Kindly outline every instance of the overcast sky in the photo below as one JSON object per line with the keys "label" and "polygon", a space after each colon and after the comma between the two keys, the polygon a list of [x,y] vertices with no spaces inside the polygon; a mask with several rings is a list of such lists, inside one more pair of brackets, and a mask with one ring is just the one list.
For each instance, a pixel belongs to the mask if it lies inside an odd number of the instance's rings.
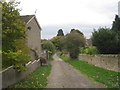
{"label": "overcast sky", "polygon": [[118,14],[118,1],[120,0],[18,0],[21,2],[20,7],[21,10],[22,8],[21,15],[28,15],[35,14],[35,10],[36,12],[36,16],[39,23],[42,28],[42,38],[44,38],[48,39],[54,36],[56,36],[57,32],[59,29],[63,29],[64,33],[69,33],[70,29],[75,28],[80,30],[84,33],[85,37],[89,38],[91,35],[92,30],[93,32],[93,28],[105,27],[111,27],[112,21],[114,20],[115,14]]}

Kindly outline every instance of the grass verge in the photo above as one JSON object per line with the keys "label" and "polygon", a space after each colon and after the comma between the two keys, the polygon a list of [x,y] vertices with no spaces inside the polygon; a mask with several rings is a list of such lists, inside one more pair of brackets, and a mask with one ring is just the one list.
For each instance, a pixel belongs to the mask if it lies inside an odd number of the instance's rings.
{"label": "grass verge", "polygon": [[69,58],[62,56],[59,57],[64,60],[66,62],[70,64],[74,67],[79,70],[84,74],[85,74],[89,77],[95,80],[96,81],[101,83],[105,85],[109,88],[118,88],[119,87],[118,82],[120,83],[118,76],[120,75],[120,73],[108,70],[93,66],[94,65],[91,65],[84,61],[76,60],[70,60]]}
{"label": "grass verge", "polygon": [[55,60],[51,57],[48,59],[51,61]]}
{"label": "grass verge", "polygon": [[9,87],[10,88],[45,88],[47,84],[47,77],[49,76],[51,69],[51,65],[46,65],[48,66],[44,66],[40,67],[25,79],[20,82]]}

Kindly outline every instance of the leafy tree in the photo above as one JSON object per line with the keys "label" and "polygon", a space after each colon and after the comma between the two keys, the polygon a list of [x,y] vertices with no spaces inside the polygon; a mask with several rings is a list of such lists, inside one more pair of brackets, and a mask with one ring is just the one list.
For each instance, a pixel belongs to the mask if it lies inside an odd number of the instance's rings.
{"label": "leafy tree", "polygon": [[24,24],[20,17],[19,9],[17,9],[17,7],[19,4],[19,2],[16,2],[11,0],[10,2],[0,1],[0,4],[2,4],[2,57],[3,55],[2,61],[3,59],[2,63],[3,63],[2,65],[3,67],[7,67],[13,65],[15,65],[13,66],[19,69],[17,70],[25,70],[24,65],[26,63],[30,60],[29,55],[29,50],[25,43],[25,29],[26,31],[25,22]]}
{"label": "leafy tree", "polygon": [[83,33],[77,29],[71,29],[70,33],[78,33],[82,35],[83,35]]}
{"label": "leafy tree", "polygon": [[10,2],[0,1],[1,4],[2,2],[2,50],[5,51],[11,50],[12,51],[16,51],[15,40],[22,38],[26,37],[25,36],[25,25],[20,18],[20,16],[19,9],[15,8],[17,7],[19,3],[17,2],[12,1]]}
{"label": "leafy tree", "polygon": [[118,15],[115,16],[115,21],[113,21],[112,30],[116,31],[117,33],[119,31],[120,33],[120,19]]}
{"label": "leafy tree", "polygon": [[55,47],[53,43],[49,40],[45,41],[43,41],[42,44],[43,44],[42,47],[43,49],[49,52],[51,52],[51,55],[54,54],[55,50]]}
{"label": "leafy tree", "polygon": [[71,34],[67,34],[62,40],[63,40],[63,43],[66,49],[69,53],[71,58],[75,59],[76,58],[78,57],[79,53],[79,47],[84,47],[85,43],[85,39],[84,36],[78,33],[69,33]]}
{"label": "leafy tree", "polygon": [[64,36],[63,30],[61,29],[59,29],[58,32],[57,36]]}
{"label": "leafy tree", "polygon": [[51,41],[55,46],[57,50],[62,51],[62,47],[61,38],[63,37],[59,36],[55,36],[57,37],[53,37],[51,40]]}
{"label": "leafy tree", "polygon": [[113,30],[106,28],[99,28],[98,31],[94,31],[92,34],[92,41],[93,45],[97,47],[100,53],[105,54],[113,54],[118,53],[118,49],[117,51],[118,47],[118,42],[117,44],[118,40],[118,39],[116,35],[116,31],[115,33]]}
{"label": "leafy tree", "polygon": [[41,42],[47,41],[47,39],[41,39]]}
{"label": "leafy tree", "polygon": [[118,46],[117,51],[119,54],[120,52],[120,19],[118,15],[115,16],[115,21],[113,21],[112,30],[116,32],[117,41],[118,45],[117,48]]}

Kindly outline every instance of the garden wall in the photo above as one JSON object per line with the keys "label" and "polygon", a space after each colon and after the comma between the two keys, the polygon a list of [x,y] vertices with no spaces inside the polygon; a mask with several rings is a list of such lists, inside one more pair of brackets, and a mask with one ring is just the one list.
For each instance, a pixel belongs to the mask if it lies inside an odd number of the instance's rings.
{"label": "garden wall", "polygon": [[79,57],[80,60],[88,62],[88,63],[96,66],[99,67],[110,70],[118,72],[120,72],[120,66],[119,68],[120,62],[120,55],[92,55],[80,54]]}
{"label": "garden wall", "polygon": [[26,65],[27,71],[23,71],[19,72],[17,70],[13,69],[13,67],[12,66],[6,69],[1,72],[0,71],[0,76],[2,73],[2,88],[7,88],[7,87],[20,81],[30,74],[40,66],[40,60],[39,59],[32,62],[27,63]]}

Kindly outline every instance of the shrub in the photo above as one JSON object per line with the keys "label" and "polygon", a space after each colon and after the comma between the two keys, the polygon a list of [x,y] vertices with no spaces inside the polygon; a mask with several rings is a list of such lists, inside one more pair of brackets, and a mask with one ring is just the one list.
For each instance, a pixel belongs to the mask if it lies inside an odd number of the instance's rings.
{"label": "shrub", "polygon": [[64,36],[57,36],[55,37],[54,37],[50,40],[55,46],[57,50],[62,51],[62,49],[61,38]]}
{"label": "shrub", "polygon": [[79,53],[79,47],[84,47],[85,43],[85,39],[83,35],[76,32],[68,34],[63,38],[62,37],[63,44],[65,49],[69,52],[70,56],[70,57],[74,59],[78,57]]}
{"label": "shrub", "polygon": [[13,52],[9,50],[8,52],[4,52],[4,50],[2,53],[4,57],[3,57],[5,61],[3,63],[4,66],[8,66],[9,64],[9,66],[13,65],[16,70],[17,68],[17,71],[24,71],[27,69],[23,66],[29,61],[30,61],[29,56],[28,54],[24,54],[21,50],[16,51],[18,52]]}
{"label": "shrub", "polygon": [[74,59],[78,58],[79,52],[79,48],[77,47],[73,47],[75,48],[72,48],[70,52],[69,51],[70,54],[70,56],[73,60]]}
{"label": "shrub", "polygon": [[103,54],[118,54],[120,51],[119,44],[118,46],[119,42],[118,44],[119,40],[119,37],[118,39],[119,34],[118,36],[115,31],[105,28],[102,28],[98,29],[98,31],[94,31],[92,34],[92,44],[97,47],[100,53]]}
{"label": "shrub", "polygon": [[98,54],[98,51],[96,47],[94,46],[92,46],[87,48],[84,50],[85,55],[86,54],[90,54],[90,55],[94,54]]}
{"label": "shrub", "polygon": [[6,51],[2,51],[2,67],[3,69],[13,65],[15,68],[18,68],[18,71],[23,70],[25,70],[24,65],[25,64],[29,61],[30,61],[29,53],[29,49],[25,43],[25,39],[19,39],[15,40],[15,43],[16,51],[12,51],[10,50]]}
{"label": "shrub", "polygon": [[80,47],[80,54],[84,54],[84,50],[86,50],[82,47]]}
{"label": "shrub", "polygon": [[61,56],[63,53],[60,51],[58,51],[57,54],[59,56]]}
{"label": "shrub", "polygon": [[42,48],[48,52],[50,54],[48,55],[53,55],[55,52],[55,47],[53,43],[51,41],[47,40],[48,41],[43,41],[42,44]]}

